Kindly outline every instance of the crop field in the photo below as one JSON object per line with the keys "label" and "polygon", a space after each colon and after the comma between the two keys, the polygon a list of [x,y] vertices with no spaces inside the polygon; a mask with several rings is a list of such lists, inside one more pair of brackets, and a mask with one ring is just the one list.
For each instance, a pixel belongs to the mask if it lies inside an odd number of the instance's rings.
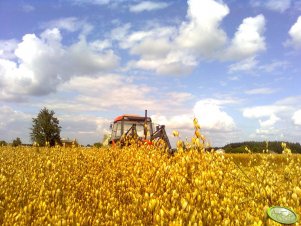
{"label": "crop field", "polygon": [[121,148],[116,147],[102,148],[18,147],[0,147],[0,225],[158,225],[281,225],[265,218],[267,207],[278,205],[288,207],[300,215],[301,211],[301,156],[289,154],[238,154],[234,155],[226,154],[206,153],[195,150],[177,152],[172,156],[155,146],[132,146]]}

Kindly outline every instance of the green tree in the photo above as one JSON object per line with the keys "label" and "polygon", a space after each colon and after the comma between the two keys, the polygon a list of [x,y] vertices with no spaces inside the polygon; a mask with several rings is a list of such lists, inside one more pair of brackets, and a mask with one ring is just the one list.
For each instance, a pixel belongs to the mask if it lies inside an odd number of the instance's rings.
{"label": "green tree", "polygon": [[37,143],[39,146],[43,146],[48,145],[53,146],[57,143],[61,143],[60,133],[61,129],[59,125],[59,120],[53,115],[55,114],[53,110],[49,111],[48,109],[44,107],[39,113],[37,117],[32,119],[33,120],[33,124],[31,130],[30,136],[32,141]]}
{"label": "green tree", "polygon": [[7,142],[3,140],[0,141],[0,146],[7,146]]}
{"label": "green tree", "polygon": [[18,136],[14,141],[13,139],[12,146],[15,147],[20,146],[22,143],[20,138]]}

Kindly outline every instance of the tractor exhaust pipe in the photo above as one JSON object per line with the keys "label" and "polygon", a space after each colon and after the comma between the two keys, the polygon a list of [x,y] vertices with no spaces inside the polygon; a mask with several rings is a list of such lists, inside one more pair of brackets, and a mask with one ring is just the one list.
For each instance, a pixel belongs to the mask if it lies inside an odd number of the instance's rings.
{"label": "tractor exhaust pipe", "polygon": [[147,137],[147,131],[148,133],[147,128],[147,110],[145,110],[145,114],[144,127],[144,139],[148,138]]}

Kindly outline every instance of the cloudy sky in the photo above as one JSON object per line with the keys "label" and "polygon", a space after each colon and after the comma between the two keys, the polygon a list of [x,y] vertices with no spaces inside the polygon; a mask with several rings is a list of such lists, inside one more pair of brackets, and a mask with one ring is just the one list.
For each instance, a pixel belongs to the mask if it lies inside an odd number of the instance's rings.
{"label": "cloudy sky", "polygon": [[179,0],[159,1],[117,0],[0,0],[0,139],[10,142],[18,136],[25,143],[31,143],[29,135],[33,119],[44,106],[54,111],[62,126],[61,137],[73,139],[77,138],[81,144],[91,144],[101,140],[115,116],[125,113],[142,114],[146,108],[155,122],[167,126],[170,137],[172,129],[178,129],[183,138],[192,136],[192,120],[194,116],[198,118],[203,132],[213,146],[220,146],[231,142],[250,140],[283,140],[301,142],[301,0],[250,0],[246,1],[232,0]]}

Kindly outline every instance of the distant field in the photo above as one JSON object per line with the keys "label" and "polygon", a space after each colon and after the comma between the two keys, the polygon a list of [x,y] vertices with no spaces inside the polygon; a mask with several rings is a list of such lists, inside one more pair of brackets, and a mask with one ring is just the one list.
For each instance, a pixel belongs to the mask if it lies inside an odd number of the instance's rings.
{"label": "distant field", "polygon": [[[222,225],[262,225],[265,220],[265,211],[268,206],[280,205],[291,208],[300,215],[301,189],[301,155],[245,154],[229,154],[221,155],[213,153],[200,153],[196,151],[182,152],[177,153],[173,156],[168,155],[158,148],[147,146],[139,147],[131,146],[123,149],[113,148],[103,149],[89,148],[72,148],[0,147],[0,225],[77,225],[145,225]],[[268,225],[280,225],[269,220]]]}

